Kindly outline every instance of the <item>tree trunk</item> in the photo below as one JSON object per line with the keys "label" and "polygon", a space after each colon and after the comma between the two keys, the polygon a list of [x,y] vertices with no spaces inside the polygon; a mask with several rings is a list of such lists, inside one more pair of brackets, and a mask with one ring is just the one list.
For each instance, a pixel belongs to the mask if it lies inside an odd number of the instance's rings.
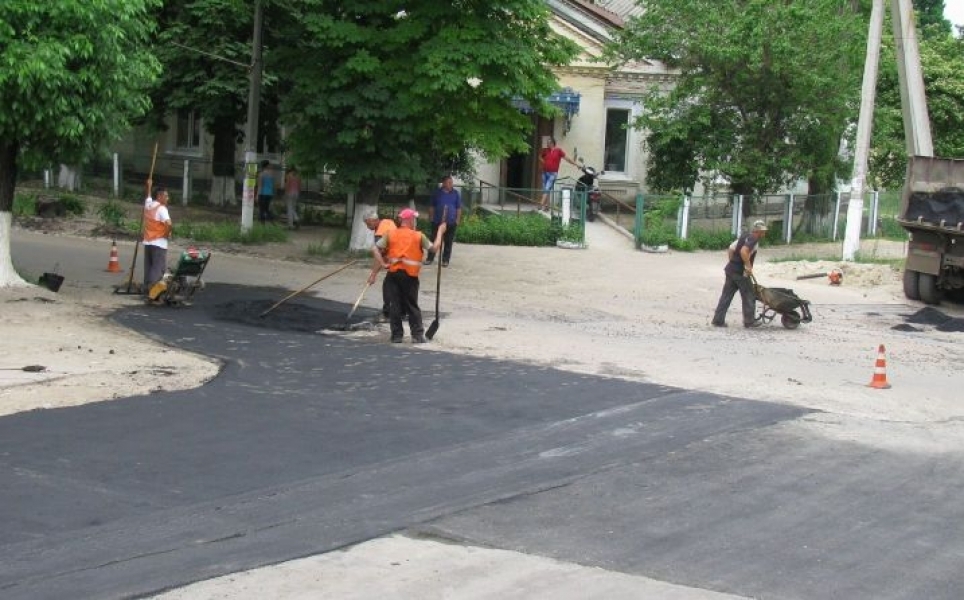
{"label": "tree trunk", "polygon": [[65,189],[72,192],[78,190],[80,186],[80,171],[79,167],[72,166],[61,164],[58,176],[58,187]]}
{"label": "tree trunk", "polygon": [[236,192],[235,167],[235,157],[237,138],[236,125],[232,119],[218,118],[212,127],[213,141],[212,172],[213,176],[209,197],[209,203],[219,206],[228,205],[237,205],[238,199]]}
{"label": "tree trunk", "polygon": [[373,205],[377,206],[382,192],[384,188],[385,182],[380,179],[368,179],[359,183],[358,189],[357,204]]}
{"label": "tree trunk", "polygon": [[0,140],[0,287],[23,286],[28,285],[13,268],[10,241],[10,236],[12,224],[12,212],[17,176],[17,167],[18,143]]}

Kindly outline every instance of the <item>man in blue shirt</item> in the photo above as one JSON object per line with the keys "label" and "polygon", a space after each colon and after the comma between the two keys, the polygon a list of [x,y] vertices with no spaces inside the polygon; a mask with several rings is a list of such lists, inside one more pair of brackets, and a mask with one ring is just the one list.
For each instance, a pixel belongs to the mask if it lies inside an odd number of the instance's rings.
{"label": "man in blue shirt", "polygon": [[[442,181],[442,186],[436,190],[432,197],[429,209],[429,217],[432,223],[432,239],[435,239],[444,217],[447,224],[443,235],[442,254],[442,267],[449,267],[456,229],[461,220],[462,210],[460,194],[453,186],[453,178],[447,174]],[[434,260],[435,254],[430,252],[424,264],[431,264]]]}

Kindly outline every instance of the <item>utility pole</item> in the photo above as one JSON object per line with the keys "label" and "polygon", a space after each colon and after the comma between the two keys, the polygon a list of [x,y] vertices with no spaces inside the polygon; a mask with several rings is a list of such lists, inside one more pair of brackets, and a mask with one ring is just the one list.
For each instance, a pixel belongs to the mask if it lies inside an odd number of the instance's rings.
{"label": "utility pole", "polygon": [[[912,0],[891,0],[891,7],[907,155],[933,157],[933,148],[918,45]],[[842,259],[852,261],[858,248],[863,208],[863,193],[865,184],[872,125],[880,41],[882,33],[884,8],[881,0],[874,0],[870,26],[859,117],[853,177]]]}
{"label": "utility pole", "polygon": [[863,209],[863,200],[868,164],[869,149],[871,138],[879,60],[879,56],[884,20],[884,0],[873,0],[868,37],[861,95],[861,101],[856,138],[856,143],[850,197],[848,208],[842,259],[846,261],[853,261],[860,244],[860,233]]}
{"label": "utility pole", "polygon": [[247,119],[245,135],[245,167],[242,199],[241,232],[249,232],[253,224],[253,215],[258,168],[257,155],[258,124],[262,71],[262,23],[263,15],[262,0],[255,0],[255,8],[252,55],[249,77],[249,90]]}

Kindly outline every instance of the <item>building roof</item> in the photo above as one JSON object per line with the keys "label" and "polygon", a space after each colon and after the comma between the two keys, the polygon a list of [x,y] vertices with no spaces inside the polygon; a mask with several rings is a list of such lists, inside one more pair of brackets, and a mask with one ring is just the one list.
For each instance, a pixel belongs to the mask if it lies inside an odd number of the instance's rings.
{"label": "building roof", "polygon": [[607,10],[608,11],[614,13],[624,20],[642,14],[644,9],[637,4],[637,0],[594,0],[592,3]]}

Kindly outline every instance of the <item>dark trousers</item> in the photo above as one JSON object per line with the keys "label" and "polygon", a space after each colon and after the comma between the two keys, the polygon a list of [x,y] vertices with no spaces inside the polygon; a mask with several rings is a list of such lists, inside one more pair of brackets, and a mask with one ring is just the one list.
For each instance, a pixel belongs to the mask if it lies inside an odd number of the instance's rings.
{"label": "dark trousers", "polygon": [[418,305],[419,279],[408,275],[403,269],[386,274],[385,287],[388,293],[390,330],[392,339],[401,339],[404,333],[402,321],[402,315],[407,314],[411,334],[414,339],[424,334],[421,311]]}
{"label": "dark trousers", "polygon": [[259,219],[262,224],[264,224],[273,218],[270,211],[270,204],[272,200],[272,196],[258,195],[258,201]]}
{"label": "dark trousers", "polygon": [[161,280],[164,274],[166,267],[166,263],[167,249],[152,245],[144,244],[144,293],[146,294],[151,286]]}
{"label": "dark trousers", "polygon": [[[456,230],[458,226],[454,224],[447,225],[445,233],[443,234],[441,251],[442,255],[442,262],[447,263],[450,261]],[[436,224],[433,224],[431,240],[434,242],[440,225]],[[428,255],[429,261],[434,260],[435,254],[430,251]]]}
{"label": "dark trousers", "polygon": [[755,296],[750,278],[740,274],[726,272],[726,278],[713,319],[713,324],[720,325],[724,324],[727,312],[734,296],[738,290],[741,296],[742,304],[743,321],[744,325],[752,323],[755,319]]}

